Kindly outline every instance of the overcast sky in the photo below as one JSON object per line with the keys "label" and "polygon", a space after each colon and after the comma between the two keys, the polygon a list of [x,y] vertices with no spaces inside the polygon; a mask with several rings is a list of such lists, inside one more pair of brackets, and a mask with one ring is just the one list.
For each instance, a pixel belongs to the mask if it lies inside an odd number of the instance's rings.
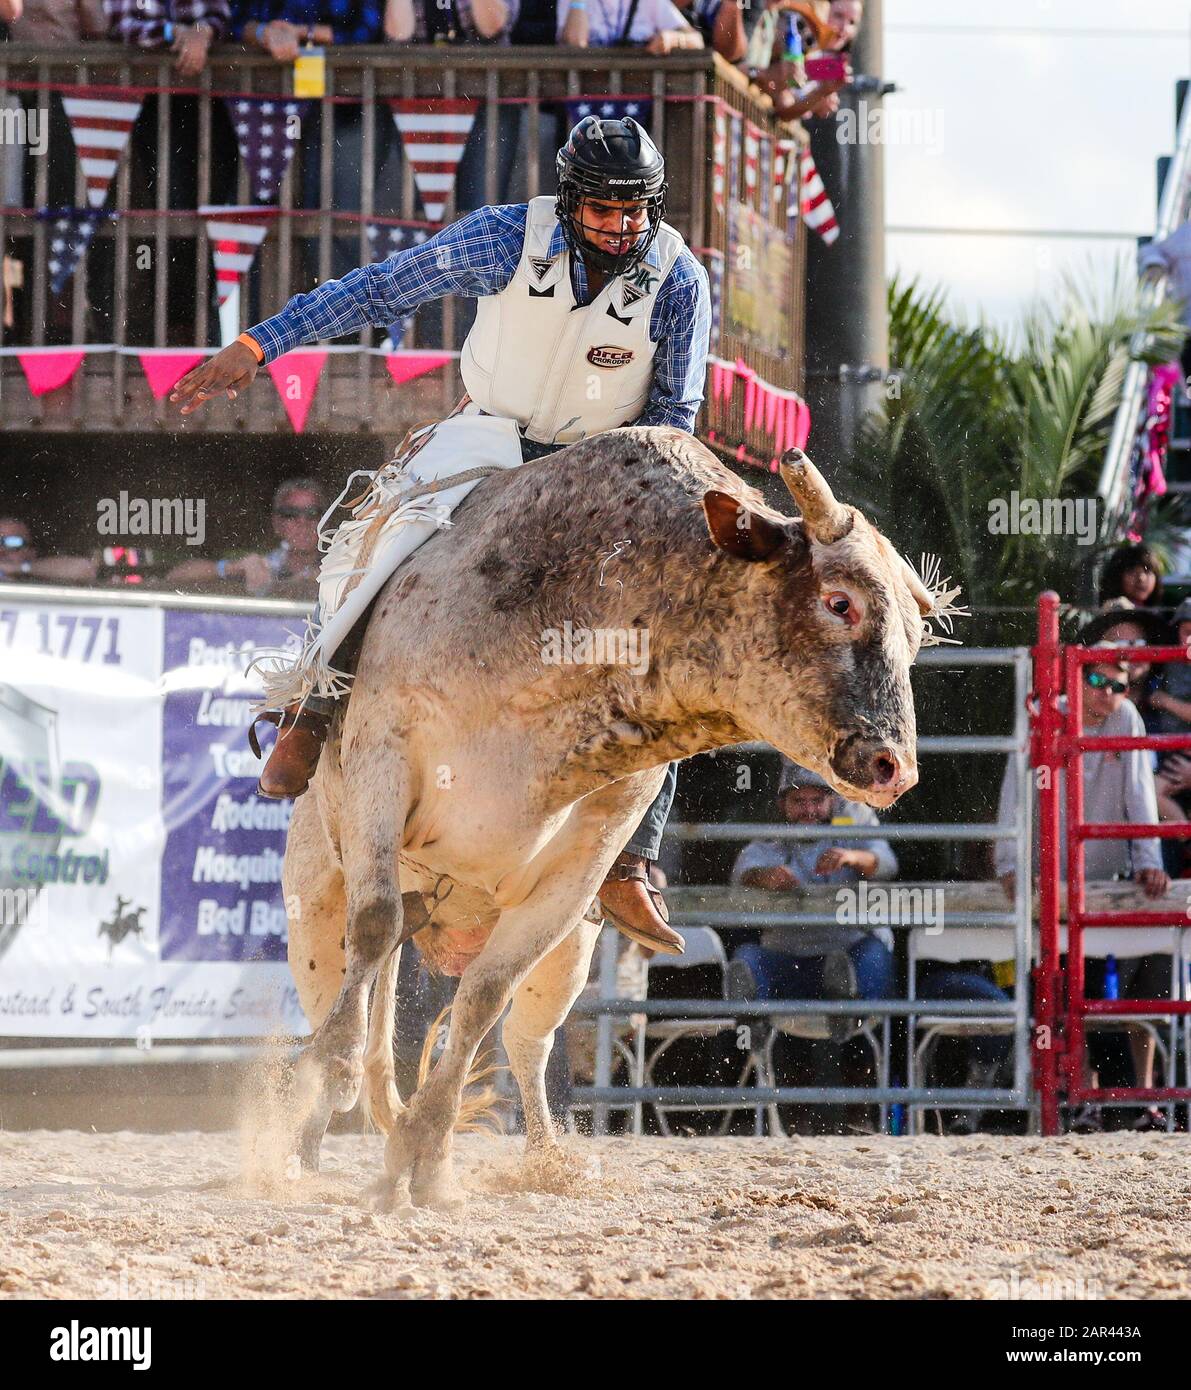
{"label": "overcast sky", "polygon": [[885,100],[890,111],[919,112],[919,142],[886,147],[887,269],[945,285],[955,308],[1006,326],[1030,299],[1048,292],[1063,269],[1094,266],[1098,278],[1109,279],[1115,261],[1134,252],[1130,242],[1068,238],[910,233],[896,228],[940,227],[1149,233],[1156,219],[1156,158],[1173,151],[1175,80],[1191,75],[1191,0],[1018,0],[993,6],[970,0],[885,0],[885,76],[900,88]]}

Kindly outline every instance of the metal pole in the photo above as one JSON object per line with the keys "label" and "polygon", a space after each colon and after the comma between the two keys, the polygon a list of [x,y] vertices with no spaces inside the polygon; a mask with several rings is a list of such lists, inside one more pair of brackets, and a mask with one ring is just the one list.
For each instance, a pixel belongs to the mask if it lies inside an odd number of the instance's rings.
{"label": "metal pole", "polygon": [[[613,1017],[609,1014],[602,1014],[598,1017],[596,1029],[595,1088],[606,1089],[611,1086],[612,1068]],[[618,947],[618,932],[610,927],[605,927],[600,937],[600,965],[599,980],[601,998],[615,997]],[[594,1136],[606,1135],[608,1131],[608,1107],[606,1103],[598,1103],[593,1107],[592,1118]]]}
{"label": "metal pole", "polygon": [[889,368],[885,262],[884,147],[867,139],[870,117],[882,104],[883,21],[881,0],[869,0],[853,54],[854,73],[875,78],[840,92],[840,109],[835,119],[809,121],[812,155],[836,212],[841,234],[831,247],[814,234],[807,236],[808,255],[806,280],[807,398],[812,413],[812,451],[845,466],[853,456],[859,423],[877,402]]}
{"label": "metal pole", "polygon": [[[1034,1051],[1035,1084],[1040,1098],[1042,1134],[1050,1137],[1059,1133],[1057,1051],[1059,1044],[1056,993],[1059,986],[1059,934],[1058,851],[1060,828],[1058,785],[1060,766],[1057,747],[1058,696],[1057,671],[1059,657],[1058,594],[1048,590],[1038,599],[1038,643],[1034,652],[1035,695],[1034,734],[1031,763],[1040,771],[1039,788],[1040,947],[1035,982],[1035,1008],[1037,1028]],[[1019,799],[1029,796],[1029,785],[1019,787]]]}
{"label": "metal pole", "polygon": [[1031,959],[1032,899],[1032,797],[1030,789],[1030,774],[1028,711],[1030,665],[1027,653],[1019,652],[1015,667],[1015,735],[1019,746],[1013,756],[1018,794],[1014,817],[1016,831],[1014,913],[1016,918],[1015,943],[1014,1003],[1016,1007],[1014,1038],[1014,1089],[1020,1092],[1028,1087],[1030,1060],[1029,1032],[1030,1020],[1029,975]]}

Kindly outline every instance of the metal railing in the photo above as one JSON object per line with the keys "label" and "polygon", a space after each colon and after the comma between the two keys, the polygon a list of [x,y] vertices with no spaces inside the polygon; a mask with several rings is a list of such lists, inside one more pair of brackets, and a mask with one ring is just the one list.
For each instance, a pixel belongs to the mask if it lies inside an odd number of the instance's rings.
{"label": "metal railing", "polygon": [[[596,1019],[595,1085],[575,1087],[574,1103],[592,1107],[594,1132],[607,1133],[609,1112],[651,1104],[760,1111],[758,1107],[795,1103],[861,1103],[1029,1109],[1031,1103],[1029,1030],[1031,942],[1031,810],[1029,797],[1019,796],[1012,828],[986,824],[886,824],[878,832],[885,840],[1012,840],[1015,846],[1015,888],[1011,911],[945,913],[946,924],[959,927],[1014,929],[1014,991],[1011,1001],[825,1000],[632,999],[615,996],[618,935],[607,928],[600,939],[600,996],[578,1000],[571,1016]],[[761,1018],[797,1015],[862,1015],[885,1020],[885,1047],[889,1053],[888,1020],[897,1017],[921,1016],[1013,1020],[1014,1081],[1011,1088],[987,1090],[898,1086],[843,1087],[681,1086],[613,1085],[615,1018]],[[1012,668],[1014,683],[1014,733],[989,739],[938,736],[920,741],[920,750],[934,754],[1008,751],[1015,762],[1019,788],[1029,786],[1027,701],[1030,677],[1029,649],[935,649],[920,652],[918,664],[931,667],[999,666]],[[873,827],[724,824],[674,824],[667,833],[677,839],[706,840],[874,838]],[[746,928],[762,925],[794,932],[804,927],[838,923],[836,914],[775,912],[759,917],[754,912],[694,913],[675,917],[675,924]]]}
{"label": "metal railing", "polygon": [[[1145,335],[1139,332],[1130,343],[1131,360],[1126,371],[1121,397],[1097,487],[1098,494],[1103,499],[1106,523],[1111,526],[1127,520],[1133,454],[1139,430],[1143,427],[1148,371],[1147,365],[1139,359],[1146,346]],[[1160,241],[1167,237],[1186,219],[1191,198],[1191,101],[1185,100],[1179,122],[1176,149],[1168,169],[1162,193],[1154,239]],[[1143,282],[1140,297],[1143,309],[1150,312],[1166,296],[1167,285],[1165,277]]]}

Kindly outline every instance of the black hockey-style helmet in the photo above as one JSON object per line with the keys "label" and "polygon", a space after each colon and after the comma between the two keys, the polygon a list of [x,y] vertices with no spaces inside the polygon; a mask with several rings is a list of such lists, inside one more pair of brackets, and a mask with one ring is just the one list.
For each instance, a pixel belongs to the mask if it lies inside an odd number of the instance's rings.
{"label": "black hockey-style helmet", "polygon": [[[642,126],[630,117],[605,121],[591,114],[578,121],[557,156],[558,191],[556,210],[568,248],[590,266],[612,276],[622,274],[641,262],[655,239],[665,214],[666,183],[664,158]],[[586,197],[616,201],[643,201],[648,205],[649,227],[637,236],[629,249],[616,255],[589,243],[577,222],[580,201]]]}

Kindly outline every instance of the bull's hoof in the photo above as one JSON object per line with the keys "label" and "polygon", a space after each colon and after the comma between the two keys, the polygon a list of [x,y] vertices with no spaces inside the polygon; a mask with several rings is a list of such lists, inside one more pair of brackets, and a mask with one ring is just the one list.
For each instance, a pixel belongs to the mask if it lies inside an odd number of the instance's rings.
{"label": "bull's hoof", "polygon": [[445,1163],[423,1164],[417,1165],[410,1187],[413,1206],[429,1208],[444,1214],[457,1214],[463,1210],[467,1202],[466,1193],[455,1181],[449,1161]]}
{"label": "bull's hoof", "polygon": [[373,1211],[379,1214],[402,1216],[411,1214],[414,1209],[411,1199],[409,1183],[407,1179],[394,1179],[386,1175],[375,1183],[367,1194]]}
{"label": "bull's hoof", "polygon": [[305,1175],[317,1174],[320,1170],[320,1157],[321,1145],[326,1129],[326,1121],[315,1118],[304,1125],[299,1135],[296,1150],[300,1165],[301,1173]]}

